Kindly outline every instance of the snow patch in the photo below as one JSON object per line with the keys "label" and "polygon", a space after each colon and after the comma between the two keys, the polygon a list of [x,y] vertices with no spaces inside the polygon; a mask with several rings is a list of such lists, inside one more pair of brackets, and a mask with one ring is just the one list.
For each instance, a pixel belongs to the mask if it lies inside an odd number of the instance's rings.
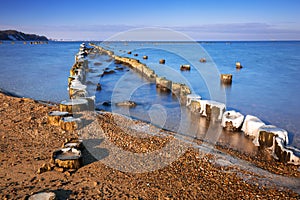
{"label": "snow patch", "polygon": [[191,94],[187,95],[187,102],[186,106],[189,106],[190,105],[192,101],[200,101],[201,100],[201,96],[200,96],[196,94]]}
{"label": "snow patch", "polygon": [[226,108],[225,104],[218,102],[210,100],[200,100],[201,109],[200,112],[203,116],[207,116],[206,105],[208,105],[212,108],[215,107],[219,108],[220,112],[218,118],[220,120],[221,120],[223,115],[223,111],[227,110],[226,109]]}
{"label": "snow patch", "polygon": [[237,128],[241,127],[244,120],[244,115],[243,115],[240,113],[233,110],[231,111],[227,111],[223,114],[222,121],[221,125],[224,127],[226,127],[226,122],[232,122],[233,127]]}
{"label": "snow patch", "polygon": [[[275,144],[275,141],[282,152],[279,153],[281,153],[286,152],[283,154],[288,155],[289,153],[290,157],[289,160],[286,162],[289,164],[300,165],[300,150],[293,147],[287,146],[284,145],[284,141],[283,139],[279,137],[275,137],[274,142]],[[277,153],[280,154],[277,152],[279,151],[274,148],[273,149],[273,156],[275,159],[279,159]]]}
{"label": "snow patch", "polygon": [[244,135],[255,137],[255,138],[259,136],[259,128],[260,128],[265,125],[260,119],[256,117],[251,115],[247,115],[245,119],[241,130],[246,134]]}
{"label": "snow patch", "polygon": [[[279,137],[283,139],[283,141],[287,144],[289,143],[288,138],[288,132],[285,130],[272,125],[267,125],[263,126],[259,128],[259,132],[263,131],[268,132],[274,133],[275,137]],[[256,137],[258,143],[259,136],[259,134],[257,138]]]}

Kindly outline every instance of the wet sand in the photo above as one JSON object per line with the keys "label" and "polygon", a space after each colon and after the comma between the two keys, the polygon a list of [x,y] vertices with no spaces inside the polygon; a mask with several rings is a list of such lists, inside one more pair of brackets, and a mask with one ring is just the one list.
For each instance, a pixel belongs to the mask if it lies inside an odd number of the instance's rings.
{"label": "wet sand", "polygon": [[[300,199],[298,186],[290,187],[293,191],[283,187],[273,185],[270,181],[262,182],[264,174],[259,171],[248,171],[239,164],[233,165],[227,165],[225,160],[215,159],[220,154],[217,150],[201,153],[198,148],[203,148],[201,141],[188,143],[175,139],[172,133],[163,131],[150,136],[146,132],[155,128],[149,127],[144,130],[134,129],[135,125],[146,125],[142,122],[131,120],[121,116],[116,116],[107,112],[99,114],[94,122],[101,127],[100,135],[84,135],[91,133],[83,129],[95,128],[93,123],[87,120],[86,125],[82,130],[67,132],[63,131],[58,127],[47,125],[47,112],[59,109],[57,105],[47,105],[28,99],[12,97],[0,93],[0,135],[1,139],[0,146],[0,199],[26,199],[34,193],[45,191],[52,191],[56,193],[58,199],[221,199]],[[108,148],[107,144],[113,144],[119,150],[135,153],[145,153],[154,152],[168,145],[172,140],[181,147],[173,150],[182,151],[178,158],[162,168],[140,173],[135,173],[130,169],[121,171],[117,169],[118,159],[114,159],[115,164],[111,166],[114,150]],[[79,136],[87,141],[92,141],[102,157],[94,157],[98,155],[85,150],[83,152],[83,166],[76,171],[69,171],[61,172],[53,170],[39,174],[37,172],[42,165],[49,162],[52,152],[60,148],[66,139]],[[233,155],[261,168],[266,169],[270,172],[284,175],[276,176],[288,181],[287,187],[299,183],[300,173],[297,166],[286,165],[271,160],[267,161],[255,155],[248,155],[220,146],[218,148],[226,156],[231,158],[227,153]],[[141,163],[135,163],[128,159],[133,168]],[[195,142],[200,146],[196,149]],[[132,134],[127,134],[128,130]],[[270,175],[265,179],[270,179]]]}

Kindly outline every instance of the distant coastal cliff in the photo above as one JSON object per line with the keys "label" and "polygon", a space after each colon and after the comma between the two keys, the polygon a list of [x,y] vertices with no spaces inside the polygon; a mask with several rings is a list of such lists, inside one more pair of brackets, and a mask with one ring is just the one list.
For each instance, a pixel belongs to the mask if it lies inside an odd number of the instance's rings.
{"label": "distant coastal cliff", "polygon": [[6,30],[4,31],[0,31],[0,40],[18,41],[48,41],[48,38],[44,36],[40,36],[35,34],[27,34],[14,30]]}

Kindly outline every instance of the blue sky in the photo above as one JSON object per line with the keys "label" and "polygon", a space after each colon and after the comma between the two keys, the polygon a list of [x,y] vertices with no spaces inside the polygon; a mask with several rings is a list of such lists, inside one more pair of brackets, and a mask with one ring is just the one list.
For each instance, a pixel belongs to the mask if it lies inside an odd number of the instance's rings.
{"label": "blue sky", "polygon": [[151,27],[172,29],[183,33],[196,40],[300,40],[300,0],[180,0],[147,0],[87,0],[83,1],[67,0],[14,0],[12,1],[2,1],[0,9],[0,29],[16,29],[24,32],[41,34],[53,39],[76,40],[104,40],[120,32],[130,30],[136,28]]}

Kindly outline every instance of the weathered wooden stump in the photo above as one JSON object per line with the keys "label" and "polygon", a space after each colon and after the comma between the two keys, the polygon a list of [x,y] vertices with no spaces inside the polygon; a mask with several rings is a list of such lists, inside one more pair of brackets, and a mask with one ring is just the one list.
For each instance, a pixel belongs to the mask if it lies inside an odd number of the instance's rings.
{"label": "weathered wooden stump", "polygon": [[196,113],[200,113],[201,109],[201,104],[199,100],[191,100],[191,102],[189,106],[191,111]]}
{"label": "weathered wooden stump", "polygon": [[68,141],[64,143],[62,147],[65,148],[75,148],[79,150],[82,150],[83,148],[83,141],[79,139],[74,139],[74,138],[70,140],[68,140]]}
{"label": "weathered wooden stump", "polygon": [[180,68],[181,71],[190,71],[191,68],[190,65],[186,64],[187,65],[181,65]]}
{"label": "weathered wooden stump", "polygon": [[202,58],[199,60],[201,63],[205,63],[206,62],[206,58]]}
{"label": "weathered wooden stump", "polygon": [[130,51],[128,52],[127,53],[127,54],[131,54],[133,52]]}
{"label": "weathered wooden stump", "polygon": [[172,81],[169,80],[164,77],[157,77],[156,80],[156,87],[165,91],[170,91],[172,87]]}
{"label": "weathered wooden stump", "polygon": [[60,111],[63,112],[67,112],[71,113],[83,111],[88,109],[88,101],[85,99],[69,99],[71,100],[66,100],[61,102],[60,105]]}
{"label": "weathered wooden stump", "polygon": [[200,99],[201,101],[201,96],[200,96],[196,94],[188,94],[186,97],[187,101],[186,99],[187,103],[186,101],[186,106],[189,107],[192,112],[200,113],[201,108]]}
{"label": "weathered wooden stump", "polygon": [[[207,120],[220,121],[222,120],[223,113],[225,112],[226,108],[225,104],[221,103],[215,101],[207,100],[205,106],[205,110]],[[204,107],[204,106],[201,105],[201,108]]]}
{"label": "weathered wooden stump", "polygon": [[182,84],[180,83],[176,83],[172,82],[172,93],[175,95],[180,95],[181,88]]}
{"label": "weathered wooden stump", "polygon": [[289,164],[300,165],[300,150],[292,147],[285,146],[284,143],[283,139],[279,137],[276,137],[274,141],[275,145],[274,144],[273,157],[281,162],[287,163]]}
{"label": "weathered wooden stump", "polygon": [[244,119],[244,115],[241,114],[241,113],[231,110],[233,111],[227,111],[223,114],[222,121],[222,126],[225,130],[233,132],[234,131],[239,131],[243,123]]}
{"label": "weathered wooden stump", "polygon": [[77,130],[82,126],[82,122],[81,119],[72,117],[64,117],[63,119],[62,117],[59,123],[60,126],[62,130],[69,131]]}
{"label": "weathered wooden stump", "polygon": [[190,89],[187,85],[183,84],[181,84],[180,93],[180,100],[181,104],[182,104],[186,105],[187,99],[187,95],[190,94],[191,94],[191,90]]}
{"label": "weathered wooden stump", "polygon": [[258,137],[257,139],[260,147],[264,148],[268,148],[273,147],[274,143],[274,137],[280,137],[284,141],[284,145],[287,145],[288,143],[288,132],[285,130],[278,128],[275,126],[270,125],[266,125],[261,127],[260,127],[258,131]]}
{"label": "weathered wooden stump", "polygon": [[143,55],[143,59],[148,59],[148,56],[145,55],[144,57]]}
{"label": "weathered wooden stump", "polygon": [[131,107],[135,107],[137,104],[135,102],[131,101],[122,101],[124,102],[119,102],[115,104],[118,106]]}
{"label": "weathered wooden stump", "polygon": [[232,82],[232,74],[221,74],[221,82],[224,84],[231,84]]}
{"label": "weathered wooden stump", "polygon": [[82,97],[86,97],[87,93],[86,88],[88,87],[85,85],[81,84],[81,82],[77,80],[73,80],[71,83],[70,87],[69,88],[69,97],[72,99],[74,99]]}
{"label": "weathered wooden stump", "polygon": [[79,169],[82,165],[82,156],[81,151],[75,148],[63,148],[53,152],[52,156],[52,160],[53,160],[55,165],[62,168],[67,169]]}
{"label": "weathered wooden stump", "polygon": [[243,68],[243,67],[240,62],[236,62],[236,68],[239,69]]}
{"label": "weathered wooden stump", "polygon": [[61,119],[64,117],[69,117],[73,115],[68,112],[52,111],[48,113],[48,124],[56,126],[60,126],[60,124],[59,124]]}
{"label": "weathered wooden stump", "polygon": [[160,59],[159,62],[159,64],[165,64],[165,59]]}
{"label": "weathered wooden stump", "polygon": [[189,106],[190,105],[192,101],[200,101],[201,100],[201,96],[200,96],[196,94],[188,94],[187,97],[187,102],[186,106]]}

